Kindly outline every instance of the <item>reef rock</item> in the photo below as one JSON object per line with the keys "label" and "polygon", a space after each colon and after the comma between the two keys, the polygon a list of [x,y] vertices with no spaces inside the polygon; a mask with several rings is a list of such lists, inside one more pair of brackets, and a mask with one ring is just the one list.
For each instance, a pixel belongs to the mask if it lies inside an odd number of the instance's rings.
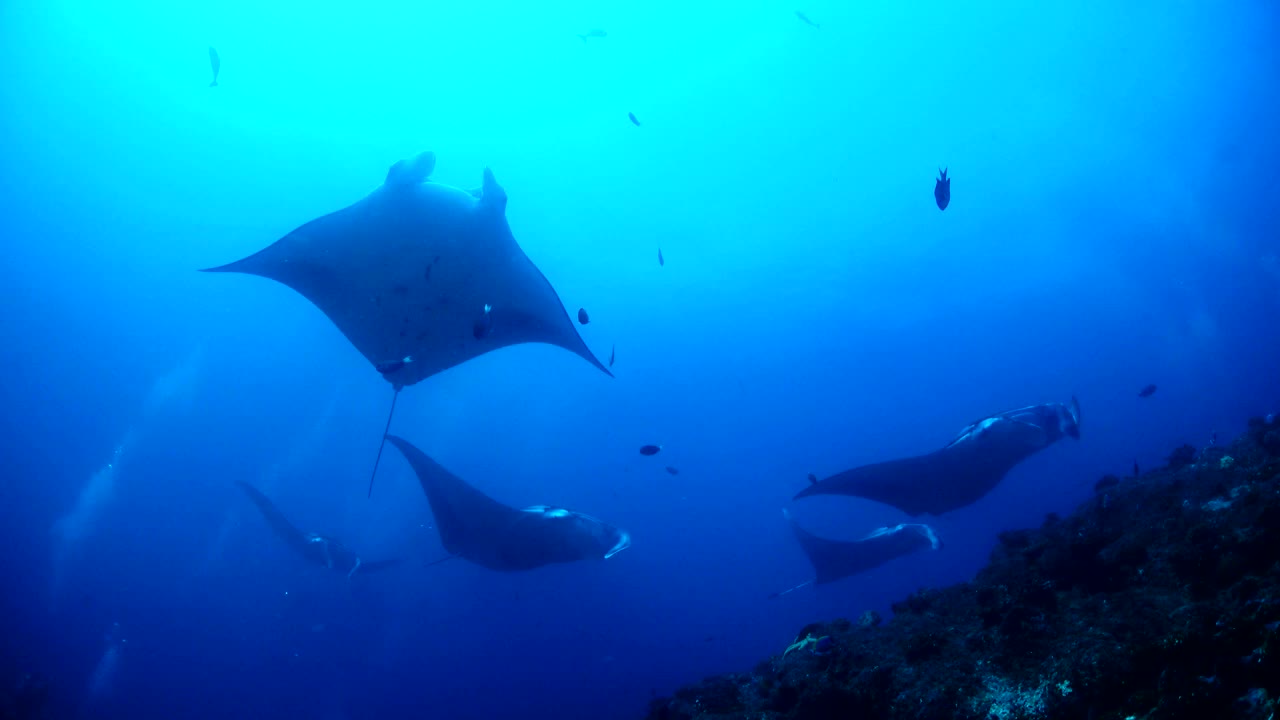
{"label": "reef rock", "polygon": [[1250,421],[1249,431],[1233,444],[1190,458],[1181,449],[1166,467],[1137,478],[1108,478],[1097,484],[1095,497],[1064,519],[1050,516],[1040,529],[1004,532],[987,566],[969,583],[917,593],[894,606],[894,617],[886,623],[838,620],[803,627],[794,644],[752,671],[710,678],[651,703],[649,720],[813,720],[833,718],[939,720],[1014,720],[1025,718],[1076,720],[1156,720],[1182,718],[1273,718],[1280,698],[1280,441],[1280,423],[1270,418]]}

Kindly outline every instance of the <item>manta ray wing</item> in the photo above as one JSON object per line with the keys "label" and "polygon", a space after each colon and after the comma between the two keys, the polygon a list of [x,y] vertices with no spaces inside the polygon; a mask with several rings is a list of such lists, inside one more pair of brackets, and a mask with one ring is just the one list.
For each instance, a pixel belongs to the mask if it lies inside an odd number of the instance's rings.
{"label": "manta ray wing", "polygon": [[436,462],[409,442],[395,435],[388,435],[386,440],[400,450],[416,474],[430,504],[443,545],[447,552],[487,567],[501,565],[501,542],[520,518],[520,511],[502,504],[474,488]]}
{"label": "manta ray wing", "polygon": [[624,532],[582,514],[539,506],[525,510],[515,509],[492,499],[448,471],[406,440],[389,434],[386,440],[401,451],[415,472],[427,496],[446,551],[489,569],[506,572],[527,570],[554,563],[606,557],[629,544]]}
{"label": "manta ray wing", "polygon": [[270,499],[254,487],[242,481],[237,480],[236,484],[249,498],[253,502],[275,534],[284,540],[290,548],[304,557],[311,558],[311,552],[306,534],[293,525]]}
{"label": "manta ray wing", "polygon": [[370,562],[362,560],[353,552],[336,541],[327,538],[317,543],[317,537],[303,532],[289,522],[272,501],[254,487],[242,481],[236,481],[237,486],[241,488],[257,507],[273,531],[280,537],[298,554],[310,562],[346,572],[349,576],[357,571],[365,573],[386,569],[399,564],[402,560],[398,558]]}
{"label": "manta ray wing", "polygon": [[855,496],[883,503],[899,509],[913,517],[926,513],[936,516],[972,504],[996,486],[1010,469],[1034,452],[1021,447],[1004,451],[997,447],[957,444],[927,454],[861,466],[837,474],[810,485],[796,495],[794,499],[825,494]]}

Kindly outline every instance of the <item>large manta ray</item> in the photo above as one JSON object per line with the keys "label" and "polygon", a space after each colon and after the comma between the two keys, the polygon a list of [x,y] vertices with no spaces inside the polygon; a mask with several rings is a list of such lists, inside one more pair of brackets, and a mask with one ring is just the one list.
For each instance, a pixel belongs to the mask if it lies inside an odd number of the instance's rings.
{"label": "large manta ray", "polygon": [[824,584],[870,570],[892,560],[926,549],[938,549],[943,546],[930,526],[922,524],[905,524],[880,528],[859,541],[840,541],[823,538],[806,531],[784,509],[783,513],[806,555],[815,569],[816,578],[774,595],[778,596],[811,584]]}
{"label": "large manta ray", "polygon": [[913,517],[926,513],[936,516],[976,502],[994,488],[1011,468],[1065,436],[1079,439],[1079,405],[1073,397],[1069,406],[1055,403],[1020,408],[983,419],[968,426],[944,448],[927,454],[857,467],[815,482],[796,495],[796,499],[816,495],[828,494],[861,497],[895,507]]}
{"label": "large manta ray", "polygon": [[352,205],[309,222],[254,255],[206,272],[237,272],[261,276],[285,284],[307,298],[326,315],[396,391],[487,352],[519,343],[545,343],[569,349],[611,377],[611,373],[586,347],[552,286],[518,246],[505,217],[507,195],[486,167],[481,189],[471,192],[427,180],[435,166],[435,153],[426,152],[391,166],[383,185]]}
{"label": "large manta ray", "polygon": [[429,502],[445,549],[449,554],[493,570],[509,572],[527,570],[550,564],[592,559],[607,559],[630,546],[629,533],[583,513],[541,505],[518,509],[497,502],[454,475],[407,441],[389,434],[386,439],[401,451],[417,475]]}
{"label": "large manta ray", "polygon": [[366,573],[390,567],[400,563],[399,559],[376,561],[366,561],[336,540],[312,533],[304,533],[289,522],[272,501],[254,487],[242,481],[235,481],[257,507],[273,531],[288,544],[291,549],[312,563],[345,573],[349,578],[358,571]]}

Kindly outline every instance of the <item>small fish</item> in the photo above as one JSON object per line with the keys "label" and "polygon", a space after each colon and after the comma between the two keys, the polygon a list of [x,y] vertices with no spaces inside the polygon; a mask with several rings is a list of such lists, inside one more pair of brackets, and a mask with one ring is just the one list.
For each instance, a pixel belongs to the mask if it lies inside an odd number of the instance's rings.
{"label": "small fish", "polygon": [[412,361],[412,356],[407,356],[401,359],[389,362],[376,364],[375,368],[378,372],[385,375],[396,372]]}
{"label": "small fish", "polygon": [[603,38],[607,36],[606,30],[601,29],[592,29],[587,32],[588,33],[576,35],[581,39],[583,43],[587,43],[589,38]]}
{"label": "small fish", "polygon": [[214,87],[218,85],[217,79],[220,69],[220,58],[215,48],[209,45],[208,51],[213,77],[213,78],[209,86]]}
{"label": "small fish", "polygon": [[663,254],[660,248],[659,247],[658,254],[658,259],[660,266],[664,266],[665,264]]}
{"label": "small fish", "polygon": [[639,448],[640,454],[646,456],[652,456],[657,454],[661,450],[661,446],[657,445],[645,445]]}
{"label": "small fish", "polygon": [[1138,398],[1146,398],[1152,396],[1156,391],[1158,387],[1154,384],[1149,384],[1141,389],[1138,394]]}
{"label": "small fish", "polygon": [[801,11],[797,10],[795,14],[801,21],[810,26],[816,29],[820,28],[820,25],[814,22],[810,19]]}
{"label": "small fish", "polygon": [[578,310],[577,316],[578,320],[581,325],[585,325],[589,323],[589,317],[587,313],[583,307]]}
{"label": "small fish", "polygon": [[679,470],[677,468],[670,466],[666,466],[665,469],[669,474],[674,476],[679,474]]}
{"label": "small fish", "polygon": [[817,475],[810,473],[806,476],[811,484],[817,484],[818,480]]}
{"label": "small fish", "polygon": [[611,352],[608,363],[609,367],[612,367],[614,364],[616,356],[616,344],[611,347]]}
{"label": "small fish", "polygon": [[637,127],[641,125],[640,121],[637,118],[633,112],[629,112],[628,115],[629,120]]}
{"label": "small fish", "polygon": [[487,336],[492,328],[492,320],[491,305],[485,304],[482,316],[476,321],[473,327],[473,336],[477,339],[481,339]]}
{"label": "small fish", "polygon": [[940,169],[940,178],[937,178],[934,194],[937,205],[940,210],[945,210],[949,204],[951,195],[950,190],[950,180],[947,176],[947,169]]}

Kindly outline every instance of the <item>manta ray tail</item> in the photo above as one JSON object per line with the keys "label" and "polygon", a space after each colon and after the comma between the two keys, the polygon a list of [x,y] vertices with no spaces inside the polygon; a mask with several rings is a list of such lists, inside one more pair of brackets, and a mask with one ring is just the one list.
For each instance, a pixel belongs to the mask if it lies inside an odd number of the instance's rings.
{"label": "manta ray tail", "polygon": [[814,584],[815,580],[811,579],[782,591],[772,593],[768,596],[770,599],[777,598],[808,586]]}
{"label": "manta ray tail", "polygon": [[392,421],[398,397],[401,388],[398,386],[394,389],[393,399],[381,439],[371,474],[368,488],[367,497],[371,499],[372,490],[377,471],[389,431],[390,425]]}
{"label": "manta ray tail", "polygon": [[363,574],[391,568],[399,565],[405,560],[402,558],[392,558],[388,559],[375,561],[360,561],[359,565],[350,572],[353,576],[357,569]]}
{"label": "manta ray tail", "polygon": [[431,567],[442,563],[455,558],[459,556],[455,554],[449,554],[430,562],[426,563],[425,567]]}

